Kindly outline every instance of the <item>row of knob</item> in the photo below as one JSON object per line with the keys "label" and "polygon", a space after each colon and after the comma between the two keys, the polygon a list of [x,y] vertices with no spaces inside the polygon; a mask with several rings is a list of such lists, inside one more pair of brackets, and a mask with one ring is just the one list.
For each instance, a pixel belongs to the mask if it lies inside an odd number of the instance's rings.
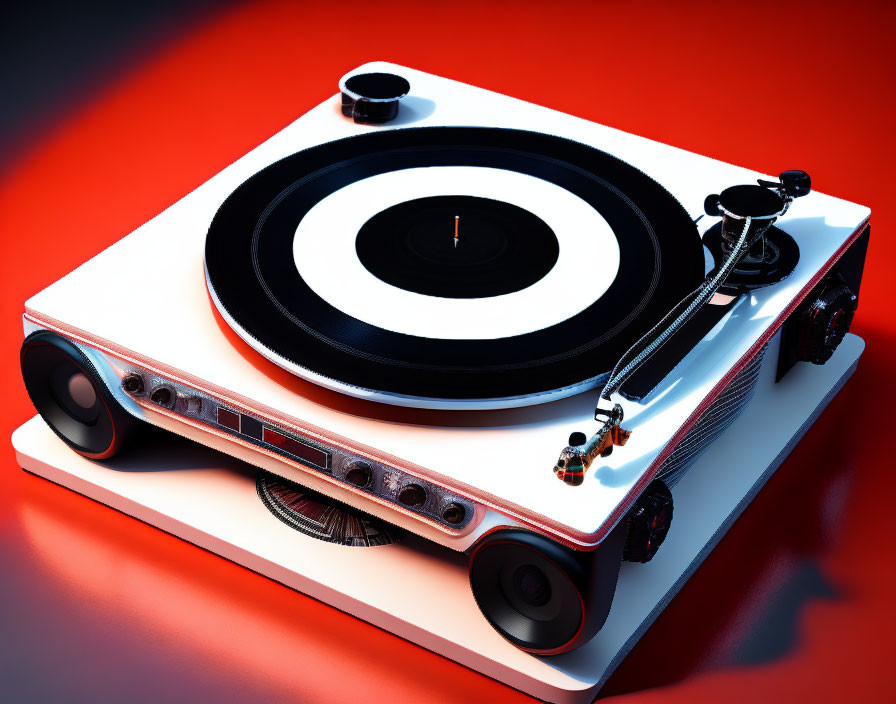
{"label": "row of knob", "polygon": [[[366,489],[372,485],[373,473],[371,466],[366,462],[359,460],[349,464],[344,473],[344,478],[346,482],[359,488]],[[422,486],[415,483],[410,483],[401,487],[397,494],[398,502],[410,508],[421,508],[427,500],[427,490]],[[452,502],[443,506],[440,513],[442,520],[451,525],[456,525],[463,522],[466,516],[466,508],[460,504]]]}
{"label": "row of knob", "polygon": [[[343,478],[346,482],[358,488],[372,490],[374,481],[373,469],[370,464],[362,460],[355,460],[345,467]],[[428,496],[427,489],[420,484],[411,482],[401,486],[395,497],[399,503],[411,509],[421,509],[426,503]],[[438,514],[445,523],[458,526],[464,522],[468,514],[467,508],[459,503],[450,500],[439,508]],[[153,385],[149,393],[150,401],[164,407],[174,409],[177,398],[176,392],[166,384]],[[139,374],[128,374],[122,381],[122,388],[131,395],[143,395],[146,391],[143,376]],[[198,416],[202,415],[202,399],[195,396],[185,396],[183,410],[191,415]],[[240,432],[240,425],[234,427],[227,425],[236,432]],[[221,424],[221,417],[216,420]],[[239,414],[231,413],[235,417]]]}

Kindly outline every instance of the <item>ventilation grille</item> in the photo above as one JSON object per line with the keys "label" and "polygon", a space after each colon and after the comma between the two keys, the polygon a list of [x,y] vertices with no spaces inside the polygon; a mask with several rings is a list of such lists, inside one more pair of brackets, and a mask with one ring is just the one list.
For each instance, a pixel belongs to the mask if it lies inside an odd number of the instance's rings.
{"label": "ventilation grille", "polygon": [[767,346],[766,344],[732,380],[729,384],[691,428],[680,443],[662,465],[657,474],[657,478],[661,479],[670,487],[674,486],[693,463],[708,447],[737,417],[752,398]]}

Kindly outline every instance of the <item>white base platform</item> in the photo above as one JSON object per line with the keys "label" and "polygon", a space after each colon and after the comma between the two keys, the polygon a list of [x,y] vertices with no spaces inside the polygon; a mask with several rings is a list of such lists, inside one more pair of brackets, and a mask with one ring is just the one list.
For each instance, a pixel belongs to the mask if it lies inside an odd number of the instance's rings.
{"label": "white base platform", "polygon": [[480,615],[468,587],[465,556],[409,535],[400,544],[375,548],[350,548],[324,543],[295,532],[270,514],[255,494],[255,468],[198,446],[188,459],[169,470],[133,457],[100,465],[73,454],[36,416],[14,432],[13,441],[21,467],[191,542],[543,700],[560,703],[590,701],[622,659],[711,550],[854,370],[864,345],[860,339],[850,334],[830,361],[822,367],[799,363],[778,385],[773,383],[778,338],[772,339],[754,399],[740,418],[709,448],[674,489],[675,515],[666,543],[651,564],[624,564],[609,620],[595,639],[576,652],[544,659],[521,652],[504,641]]}

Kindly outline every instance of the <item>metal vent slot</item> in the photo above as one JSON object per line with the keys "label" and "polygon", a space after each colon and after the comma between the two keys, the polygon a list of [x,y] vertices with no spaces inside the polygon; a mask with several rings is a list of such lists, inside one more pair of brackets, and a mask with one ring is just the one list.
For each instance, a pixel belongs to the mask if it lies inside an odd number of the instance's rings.
{"label": "metal vent slot", "polygon": [[743,410],[753,395],[767,347],[766,344],[735,377],[704,413],[700,417],[660,468],[656,477],[661,479],[670,487],[674,486],[693,463],[724,430],[728,428]]}

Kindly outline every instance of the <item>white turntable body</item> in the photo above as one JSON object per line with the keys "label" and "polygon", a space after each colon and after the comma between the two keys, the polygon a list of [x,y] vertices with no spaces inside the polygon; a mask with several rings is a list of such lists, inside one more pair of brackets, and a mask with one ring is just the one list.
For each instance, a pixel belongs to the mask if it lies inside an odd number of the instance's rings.
{"label": "white turntable body", "polygon": [[[146,522],[547,702],[583,704],[592,700],[614,670],[741,513],[855,369],[864,343],[850,334],[825,366],[800,365],[775,385],[773,365],[764,365],[752,403],[693,466],[673,489],[676,515],[663,547],[648,564],[623,564],[608,621],[591,641],[573,652],[544,658],[521,651],[502,638],[480,613],[470,590],[465,556],[411,536],[399,543],[375,548],[354,548],[326,543],[295,531],[275,518],[257,498],[254,468],[215,452],[189,452],[176,437],[146,456],[98,464],[75,454],[36,416],[12,436],[18,459],[23,468]],[[771,342],[768,354],[776,354],[777,337]]]}
{"label": "white turntable body", "polygon": [[[860,232],[869,216],[869,209],[812,191],[776,223],[800,244],[800,261],[787,280],[744,297],[643,403],[623,402],[631,441],[591,472],[581,487],[570,487],[557,480],[550,470],[571,431],[590,431],[597,391],[559,398],[582,389],[559,389],[555,401],[502,410],[422,409],[400,407],[345,395],[339,383],[292,368],[314,384],[282,372],[232,336],[217,313],[205,284],[203,257],[205,235],[216,210],[233,190],[263,167],[304,148],[367,131],[438,125],[513,127],[563,136],[608,152],[644,171],[671,192],[694,218],[701,214],[704,196],[729,185],[750,182],[763,175],[515,99],[400,66],[377,62],[356,69],[388,71],[407,77],[412,87],[397,120],[384,126],[361,126],[342,116],[337,95],[322,103],[144,225],[25,303],[25,330],[52,329],[79,343],[106,376],[113,394],[130,413],[322,492],[456,550],[464,550],[486,532],[502,526],[524,526],[578,547],[595,547],[625,513],[679,439],[740,368],[771,340],[781,324]],[[139,404],[120,389],[120,377],[135,365],[306,437],[318,439],[440,486],[475,505],[474,517],[458,531],[234,437],[199,422],[192,423],[148,402]],[[573,213],[578,205],[533,179],[446,172],[444,167],[400,181],[418,195],[450,189],[471,195],[516,200],[552,219],[552,212]],[[341,262],[338,236],[330,249],[322,250],[310,274],[361,317],[370,313],[353,294]],[[544,316],[569,314],[569,310],[541,311],[523,296],[503,312],[490,310],[494,323],[470,322],[478,336],[504,335],[507,320],[531,318],[531,326],[548,324]],[[345,212],[348,195],[357,208],[347,216],[348,228],[385,206],[383,184],[359,184],[352,194],[337,194],[328,207]],[[816,404],[793,420],[776,387],[769,389],[764,414],[777,426],[797,423],[772,456],[782,449]],[[614,275],[610,239],[606,267],[580,285],[590,295]],[[462,321],[470,316],[446,310],[442,329],[447,336],[472,334]],[[389,312],[383,324],[399,328],[408,321]],[[725,505],[730,510],[745,494],[740,492]],[[575,308],[578,292],[572,292],[567,303]],[[427,319],[424,324],[438,329],[439,319]],[[776,355],[769,352],[765,366],[774,365]],[[831,387],[840,376],[818,382]],[[325,227],[327,211],[321,209],[319,220]]]}

